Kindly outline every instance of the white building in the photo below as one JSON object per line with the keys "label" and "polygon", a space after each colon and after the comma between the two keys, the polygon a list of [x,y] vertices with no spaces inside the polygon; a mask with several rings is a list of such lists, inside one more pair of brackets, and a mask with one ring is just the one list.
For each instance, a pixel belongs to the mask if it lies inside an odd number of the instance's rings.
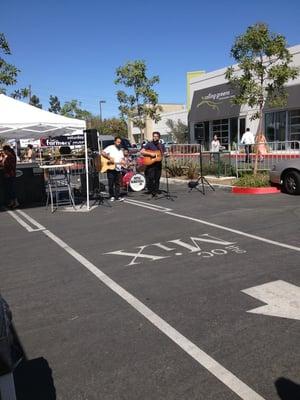
{"label": "white building", "polygon": [[[239,143],[241,136],[248,126],[255,134],[258,127],[258,120],[252,121],[250,118],[256,110],[250,108],[246,106],[238,106],[231,103],[235,93],[225,78],[227,67],[215,71],[199,75],[188,82],[188,90],[190,94],[190,100],[188,107],[190,111],[189,114],[190,140],[192,144],[201,141],[207,149],[215,133],[221,142],[227,149],[231,149],[235,144]],[[288,97],[287,105],[283,108],[264,109],[264,129],[267,140],[272,142],[279,141],[300,140],[300,75],[297,79],[287,83]],[[292,65],[300,67],[300,45],[288,48],[293,56],[293,61]]]}
{"label": "white building", "polygon": [[162,139],[166,141],[174,141],[175,138],[172,138],[170,134],[170,130],[167,124],[167,120],[171,120],[176,123],[180,121],[186,125],[188,125],[188,113],[186,107],[182,105],[183,106],[182,110],[175,111],[171,112],[165,112],[160,114],[161,118],[158,122],[153,124],[153,130],[156,131],[160,132]]}
{"label": "white building", "polygon": [[[152,132],[156,131],[160,132],[163,139],[169,140],[169,129],[166,123],[169,118],[175,122],[179,120],[186,124],[187,124],[187,119],[188,113],[185,105],[176,103],[161,103],[162,110],[160,113],[161,120],[156,123],[150,118],[145,118],[146,126],[144,130],[144,139],[151,140],[152,138]],[[128,136],[130,141],[135,143],[139,143],[141,139],[140,136],[140,131],[138,128],[134,127],[132,121],[129,121],[128,126],[128,130],[129,134]]]}

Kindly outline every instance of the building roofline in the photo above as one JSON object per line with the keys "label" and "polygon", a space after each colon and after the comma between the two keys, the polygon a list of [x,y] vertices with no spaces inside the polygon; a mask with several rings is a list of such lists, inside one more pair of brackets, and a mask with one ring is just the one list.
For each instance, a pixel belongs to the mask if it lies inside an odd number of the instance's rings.
{"label": "building roofline", "polygon": [[[199,82],[202,82],[209,79],[213,77],[223,76],[227,70],[229,66],[229,64],[227,67],[223,67],[219,69],[207,72],[207,73],[204,72],[202,76],[199,76],[191,79],[190,82],[191,85],[195,84]],[[292,55],[294,55],[300,53],[300,44],[294,46],[288,47],[288,49]],[[237,64],[230,65],[237,70],[240,70],[237,68],[239,64]]]}

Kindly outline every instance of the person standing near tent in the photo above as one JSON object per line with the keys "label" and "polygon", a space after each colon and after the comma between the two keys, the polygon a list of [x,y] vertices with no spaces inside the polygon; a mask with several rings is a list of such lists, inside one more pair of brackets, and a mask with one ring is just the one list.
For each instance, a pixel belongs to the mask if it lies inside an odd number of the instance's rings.
{"label": "person standing near tent", "polygon": [[32,144],[28,144],[27,148],[26,159],[29,162],[34,162],[36,158],[36,154]]}
{"label": "person standing near tent", "polygon": [[16,155],[13,149],[8,145],[3,145],[3,153],[0,157],[0,163],[3,167],[4,171],[4,183],[6,195],[8,203],[8,207],[13,209],[19,206],[18,201],[16,197],[15,183],[16,175]]}

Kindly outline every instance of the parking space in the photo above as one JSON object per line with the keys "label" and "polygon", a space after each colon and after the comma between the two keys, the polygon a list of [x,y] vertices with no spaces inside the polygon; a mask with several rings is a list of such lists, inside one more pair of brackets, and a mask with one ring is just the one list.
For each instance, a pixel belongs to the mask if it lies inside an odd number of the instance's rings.
{"label": "parking space", "polygon": [[[1,289],[14,311],[16,327],[30,359],[46,358],[51,370],[57,399],[241,399],[249,400],[287,398],[277,395],[276,381],[281,377],[299,383],[299,336],[300,308],[296,298],[293,305],[282,292],[299,293],[300,279],[299,266],[300,244],[298,230],[300,215],[299,198],[282,195],[254,196],[236,196],[223,190],[188,193],[185,187],[174,186],[171,191],[179,197],[173,202],[164,198],[150,202],[141,194],[134,193],[123,203],[97,207],[88,213],[57,212],[53,214],[42,208],[31,209],[0,214],[1,224],[5,233],[0,273]],[[249,312],[267,304],[271,305],[269,309]]]}

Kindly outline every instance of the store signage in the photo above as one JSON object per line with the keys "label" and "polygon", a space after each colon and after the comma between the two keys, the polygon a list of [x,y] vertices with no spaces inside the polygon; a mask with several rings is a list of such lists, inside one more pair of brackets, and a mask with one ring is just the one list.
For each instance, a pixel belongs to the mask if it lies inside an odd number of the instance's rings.
{"label": "store signage", "polygon": [[130,266],[140,264],[144,261],[157,261],[168,258],[179,256],[187,256],[190,254],[194,254],[203,259],[224,256],[231,253],[240,254],[246,253],[246,251],[242,249],[234,242],[227,241],[208,234],[203,234],[197,237],[192,236],[185,240],[179,239],[169,240],[163,243],[154,243],[136,247],[137,250],[118,250],[105,253],[104,254],[124,257],[128,263],[124,266]]}
{"label": "store signage", "polygon": [[41,145],[44,146],[83,146],[84,144],[84,136],[82,135],[76,135],[72,136],[72,135],[65,136],[61,135],[62,136],[50,137],[45,139],[41,139]]}
{"label": "store signage", "polygon": [[234,87],[227,83],[198,90],[194,92],[189,118],[190,121],[198,122],[214,120],[215,119],[235,117],[239,115],[241,106],[234,103],[234,99],[236,95],[236,92]]}
{"label": "store signage", "polygon": [[197,105],[198,108],[204,105],[206,105],[212,108],[212,109],[219,110],[219,105],[225,100],[231,99],[235,96],[232,90],[228,90],[226,91],[214,93],[209,93],[206,95],[201,97],[201,100]]}
{"label": "store signage", "polygon": [[30,139],[20,139],[20,146],[21,148],[25,148],[30,144],[32,144],[34,148],[36,148],[40,147],[40,141],[39,139],[37,140],[29,138]]}

